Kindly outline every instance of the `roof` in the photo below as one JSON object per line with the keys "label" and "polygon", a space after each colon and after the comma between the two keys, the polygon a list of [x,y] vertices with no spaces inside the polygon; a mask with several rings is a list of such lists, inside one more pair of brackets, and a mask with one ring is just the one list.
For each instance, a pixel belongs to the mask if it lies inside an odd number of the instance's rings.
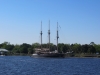
{"label": "roof", "polygon": [[7,52],[9,51],[5,49],[0,49],[0,51]]}

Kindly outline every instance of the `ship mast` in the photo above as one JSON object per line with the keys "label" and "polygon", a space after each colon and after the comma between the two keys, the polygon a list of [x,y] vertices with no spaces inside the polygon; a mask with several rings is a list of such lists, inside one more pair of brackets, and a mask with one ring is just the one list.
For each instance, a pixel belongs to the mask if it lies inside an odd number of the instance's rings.
{"label": "ship mast", "polygon": [[49,22],[49,28],[48,32],[49,40],[49,52],[50,50],[50,19]]}
{"label": "ship mast", "polygon": [[40,31],[41,39],[41,51],[42,49],[42,33],[43,35],[42,30],[42,20],[41,22],[41,33]]}
{"label": "ship mast", "polygon": [[57,24],[57,53],[58,51],[58,37],[59,39],[58,30],[58,21]]}

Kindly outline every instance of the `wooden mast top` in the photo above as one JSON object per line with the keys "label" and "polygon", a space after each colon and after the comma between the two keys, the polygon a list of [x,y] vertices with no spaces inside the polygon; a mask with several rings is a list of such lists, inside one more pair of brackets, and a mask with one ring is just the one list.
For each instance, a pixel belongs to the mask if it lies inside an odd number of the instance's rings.
{"label": "wooden mast top", "polygon": [[58,37],[59,39],[58,30],[58,21],[57,24],[57,53],[58,51]]}
{"label": "wooden mast top", "polygon": [[49,28],[48,32],[49,40],[49,52],[50,50],[50,19],[49,22]]}
{"label": "wooden mast top", "polygon": [[41,22],[41,33],[40,31],[41,39],[41,51],[42,49],[42,33],[43,35],[42,30],[42,20]]}

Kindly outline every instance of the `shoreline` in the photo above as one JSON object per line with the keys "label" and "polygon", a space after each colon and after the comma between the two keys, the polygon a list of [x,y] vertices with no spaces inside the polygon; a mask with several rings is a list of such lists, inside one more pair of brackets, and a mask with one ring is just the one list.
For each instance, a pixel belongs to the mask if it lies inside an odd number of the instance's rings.
{"label": "shoreline", "polygon": [[[65,57],[63,58],[100,58],[100,55],[94,54],[65,54]],[[3,55],[6,56],[30,56],[30,58],[32,54],[28,54],[20,53],[22,54],[19,53],[17,54],[13,54]],[[1,56],[1,55],[0,54],[0,56]],[[47,57],[46,56],[46,58],[47,58]],[[58,58],[59,58],[59,57],[58,56]]]}

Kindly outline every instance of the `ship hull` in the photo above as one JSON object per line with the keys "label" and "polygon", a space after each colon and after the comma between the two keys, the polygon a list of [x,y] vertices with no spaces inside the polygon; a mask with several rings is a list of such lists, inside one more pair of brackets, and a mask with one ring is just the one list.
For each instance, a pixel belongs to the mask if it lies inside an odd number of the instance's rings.
{"label": "ship hull", "polygon": [[43,54],[33,54],[32,57],[47,57],[52,58],[57,57],[55,58],[59,57],[57,58],[62,57],[64,58],[65,56],[65,54],[59,53],[45,53]]}

